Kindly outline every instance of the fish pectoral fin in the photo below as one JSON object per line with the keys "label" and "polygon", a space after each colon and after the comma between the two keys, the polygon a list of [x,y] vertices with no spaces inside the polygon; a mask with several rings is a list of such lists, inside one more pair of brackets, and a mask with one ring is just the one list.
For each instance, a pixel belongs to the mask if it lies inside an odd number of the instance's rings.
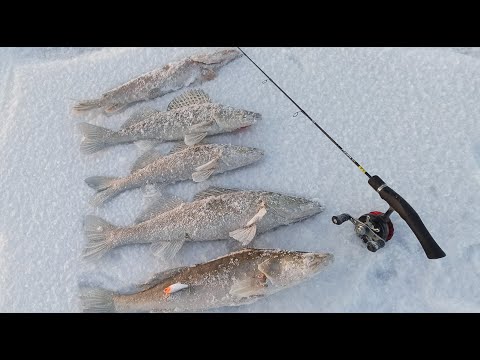
{"label": "fish pectoral fin", "polygon": [[178,252],[182,247],[186,239],[187,238],[179,240],[171,241],[161,241],[151,244],[151,250],[154,256],[160,257],[167,261],[173,259]]}
{"label": "fish pectoral fin", "polygon": [[108,114],[112,114],[118,112],[127,107],[127,104],[123,104],[117,103],[118,104],[113,104],[108,106],[104,108],[104,111]]}
{"label": "fish pectoral fin", "polygon": [[158,111],[152,108],[145,108],[136,112],[130,117],[127,120],[121,127],[121,129],[124,129],[129,127],[139,122],[144,120],[150,116],[158,112]]}
{"label": "fish pectoral fin", "polygon": [[267,211],[265,203],[262,201],[260,208],[256,214],[247,222],[246,226],[249,226],[258,222],[259,221],[266,215]]}
{"label": "fish pectoral fin", "polygon": [[168,111],[196,104],[210,103],[211,100],[208,94],[204,91],[200,89],[193,89],[187,91],[176,97],[168,104],[167,111]]}
{"label": "fish pectoral fin", "polygon": [[268,280],[269,280],[273,283],[275,283],[275,279],[276,275],[280,274],[281,270],[279,262],[274,260],[275,259],[268,259],[258,265],[258,270],[264,274]]}
{"label": "fish pectoral fin", "polygon": [[235,230],[229,233],[231,237],[239,241],[244,245],[248,245],[252,241],[255,236],[257,227],[256,228],[256,223],[264,217],[267,212],[265,203],[262,200],[261,206],[257,213],[247,222],[246,226],[240,229]]}
{"label": "fish pectoral fin", "polygon": [[202,182],[206,180],[214,173],[215,169],[211,169],[207,170],[197,171],[192,174],[192,178],[194,182],[199,183],[197,182]]}
{"label": "fish pectoral fin", "polygon": [[217,75],[215,71],[211,69],[203,69],[201,73],[202,77],[202,80],[206,80],[209,81],[215,79]]}
{"label": "fish pectoral fin", "polygon": [[215,158],[204,164],[194,169],[197,171],[208,170],[217,168],[220,158],[219,157],[215,157]]}
{"label": "fish pectoral fin", "polygon": [[192,175],[192,178],[194,182],[201,182],[206,180],[214,173],[218,166],[218,163],[220,159],[221,158],[217,157],[206,163],[196,168],[195,167],[195,171]]}
{"label": "fish pectoral fin", "polygon": [[150,149],[142,154],[133,164],[131,169],[131,173],[143,168],[161,158],[162,156],[158,151],[154,149]]}
{"label": "fish pectoral fin", "polygon": [[211,119],[211,120],[206,121],[193,125],[188,128],[188,132],[195,133],[205,132],[209,130],[210,127],[214,124],[215,124],[215,120]]}
{"label": "fish pectoral fin", "polygon": [[264,296],[266,289],[266,284],[260,280],[256,278],[246,278],[248,279],[238,281],[233,284],[229,292],[230,295],[241,298],[246,298],[254,296]]}
{"label": "fish pectoral fin", "polygon": [[207,132],[202,132],[204,133],[187,134],[185,135],[184,140],[185,144],[189,146],[194,145],[200,142],[207,136]]}
{"label": "fish pectoral fin", "polygon": [[253,224],[252,225],[245,227],[229,232],[229,236],[240,242],[245,246],[249,244],[253,239],[255,237],[256,231],[256,226],[257,225]]}
{"label": "fish pectoral fin", "polygon": [[[170,194],[158,192],[158,189],[153,197],[153,198],[135,220],[136,224],[149,220],[157,216],[162,213],[169,211],[181,205],[185,201],[175,196]],[[160,186],[156,186],[157,190]]]}

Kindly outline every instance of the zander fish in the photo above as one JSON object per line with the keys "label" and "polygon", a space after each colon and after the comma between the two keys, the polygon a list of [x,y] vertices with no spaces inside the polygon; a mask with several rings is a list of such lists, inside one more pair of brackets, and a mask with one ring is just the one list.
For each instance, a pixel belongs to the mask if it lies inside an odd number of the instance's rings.
{"label": "zander fish", "polygon": [[135,114],[117,131],[112,130],[86,123],[79,123],[79,128],[85,137],[81,144],[81,151],[86,154],[94,153],[106,147],[138,141],[153,140],[157,143],[182,140],[188,145],[197,144],[207,136],[234,131],[251,125],[261,118],[260,114],[223,105],[212,103],[208,95],[201,89],[189,90],[173,99],[166,111],[161,111],[150,109],[143,110]]}
{"label": "zander fish", "polygon": [[135,162],[129,175],[121,178],[97,176],[86,178],[86,184],[98,191],[91,202],[93,206],[98,206],[125,191],[151,184],[169,184],[179,181],[191,179],[196,182],[206,181],[210,176],[248,165],[259,160],[263,157],[263,151],[255,148],[211,143],[213,144],[198,144],[190,147],[181,144],[176,146],[165,157],[155,150],[148,151]]}
{"label": "zander fish", "polygon": [[162,312],[201,311],[219,307],[244,305],[249,304],[282,290],[298,284],[315,275],[332,262],[334,258],[332,254],[268,249],[244,249],[207,262],[188,267],[175,268],[155,275],[148,283],[139,286],[139,291],[131,294],[119,294],[102,289],[92,289],[81,296],[84,312]]}
{"label": "zander fish", "polygon": [[227,49],[205,54],[194,55],[169,64],[139,76],[105,93],[99,99],[79,101],[73,108],[75,112],[82,112],[97,108],[101,108],[107,113],[114,113],[124,109],[128,106],[136,102],[150,100],[191,85],[197,85],[215,78],[218,70],[225,65],[234,60],[242,56],[241,51],[234,49]]}
{"label": "zander fish", "polygon": [[120,246],[132,244],[152,244],[151,249],[154,255],[169,259],[173,258],[183,245],[185,241],[196,241],[219,240],[231,238],[238,240],[245,246],[249,244],[257,233],[262,233],[280,226],[300,221],[322,212],[324,208],[317,202],[303,198],[265,191],[256,191],[211,187],[195,195],[193,202],[185,202],[170,195],[164,197],[163,201],[156,200],[139,216],[135,225],[124,227],[117,227],[95,216],[87,216],[85,220],[85,232],[88,242],[84,251],[84,258],[98,258],[104,255],[109,250]]}

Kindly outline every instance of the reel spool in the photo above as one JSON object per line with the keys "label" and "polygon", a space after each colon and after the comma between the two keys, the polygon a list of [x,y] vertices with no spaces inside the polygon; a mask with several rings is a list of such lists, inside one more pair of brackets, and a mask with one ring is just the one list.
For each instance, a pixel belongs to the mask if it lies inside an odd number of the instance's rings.
{"label": "reel spool", "polygon": [[362,215],[357,219],[346,213],[332,217],[332,222],[337,225],[340,225],[346,221],[350,220],[355,226],[354,230],[358,237],[362,239],[369,251],[374,252],[385,246],[386,242],[392,238],[394,233],[394,228],[389,216],[394,210],[390,208],[385,214],[378,211],[373,211],[367,214]]}

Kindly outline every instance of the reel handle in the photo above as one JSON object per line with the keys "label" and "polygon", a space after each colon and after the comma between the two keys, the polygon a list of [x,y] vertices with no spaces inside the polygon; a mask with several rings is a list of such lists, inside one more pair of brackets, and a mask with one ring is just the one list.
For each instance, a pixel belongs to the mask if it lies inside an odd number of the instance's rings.
{"label": "reel handle", "polygon": [[419,241],[424,251],[429,259],[437,259],[447,256],[435,241],[423,223],[416,211],[412,208],[410,204],[392,189],[388,186],[385,183],[381,178],[376,175],[370,178],[368,182],[372,188],[379,193],[380,197],[388,203],[402,218],[408,225]]}

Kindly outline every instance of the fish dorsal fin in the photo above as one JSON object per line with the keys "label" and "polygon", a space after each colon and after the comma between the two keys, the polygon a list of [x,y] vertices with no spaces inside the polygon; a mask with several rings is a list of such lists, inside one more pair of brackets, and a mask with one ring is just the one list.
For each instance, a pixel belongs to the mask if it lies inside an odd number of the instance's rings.
{"label": "fish dorsal fin", "polygon": [[197,104],[210,103],[211,100],[208,94],[204,91],[200,89],[191,89],[193,90],[188,90],[173,99],[169,104],[166,111],[170,111],[188,106]]}
{"label": "fish dorsal fin", "polygon": [[183,142],[179,142],[173,147],[171,149],[168,153],[167,155],[170,155],[174,153],[182,151],[190,147]]}
{"label": "fish dorsal fin", "polygon": [[201,200],[212,196],[217,196],[225,194],[233,193],[241,191],[240,189],[233,189],[217,187],[212,186],[198,193],[194,196],[193,201]]}
{"label": "fish dorsal fin", "polygon": [[181,205],[184,201],[176,196],[169,194],[163,194],[161,193],[155,196],[154,196],[152,200],[144,209],[135,220],[136,224],[147,221],[163,213],[171,210]]}
{"label": "fish dorsal fin", "polygon": [[139,285],[138,286],[139,290],[143,290],[143,291],[151,288],[170,277],[174,276],[178,274],[186,268],[187,267],[178,267],[154,274],[148,281]]}
{"label": "fish dorsal fin", "polygon": [[121,129],[124,129],[129,127],[139,122],[144,120],[151,115],[158,112],[159,111],[152,108],[145,108],[134,113],[121,127]]}
{"label": "fish dorsal fin", "polygon": [[151,149],[142,154],[133,164],[131,169],[131,173],[143,168],[161,158],[162,156],[157,150],[153,149]]}

